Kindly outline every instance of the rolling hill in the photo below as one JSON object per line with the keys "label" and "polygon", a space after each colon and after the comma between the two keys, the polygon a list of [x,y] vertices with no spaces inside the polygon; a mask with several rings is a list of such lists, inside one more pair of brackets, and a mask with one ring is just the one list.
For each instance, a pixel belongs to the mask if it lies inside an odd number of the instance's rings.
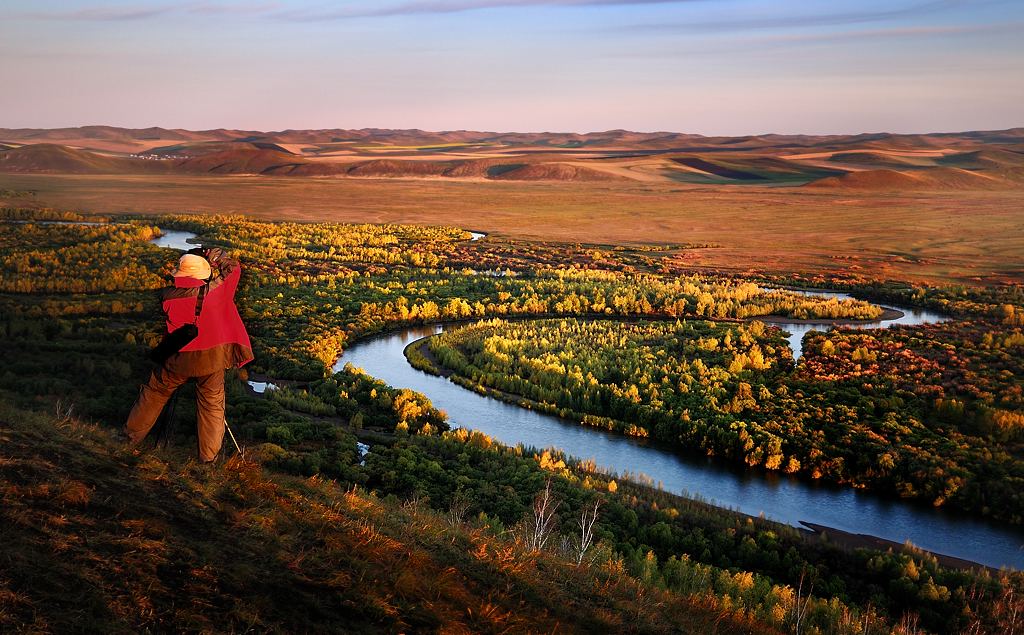
{"label": "rolling hill", "polygon": [[92,174],[115,174],[139,171],[149,171],[150,167],[134,159],[103,155],[96,153],[48,143],[25,145],[0,151],[0,172],[47,173]]}
{"label": "rolling hill", "polygon": [[682,133],[615,130],[587,133],[519,133],[366,129],[287,130],[266,132],[222,129],[199,131],[161,128],[129,129],[104,126],[57,129],[0,129],[0,173],[269,175],[299,177],[483,179],[505,181],[636,181],[695,186],[795,186],[811,184],[818,188],[882,189],[1011,189],[1019,187],[1024,166],[1024,128],[999,131],[900,135],[885,133],[822,136],[769,134],[737,137],[709,137]]}
{"label": "rolling hill", "polygon": [[300,164],[305,162],[286,151],[256,147],[249,144],[244,144],[240,147],[234,147],[217,151],[207,154],[201,154],[180,160],[170,159],[171,169],[182,172],[206,174],[260,174],[283,166]]}
{"label": "rolling hill", "polygon": [[827,177],[809,184],[813,188],[833,188],[887,191],[918,190],[977,190],[1004,189],[1015,187],[1017,183],[1005,179],[959,168],[934,168],[934,169],[911,171],[898,171],[889,169],[867,170],[847,173],[840,176]]}

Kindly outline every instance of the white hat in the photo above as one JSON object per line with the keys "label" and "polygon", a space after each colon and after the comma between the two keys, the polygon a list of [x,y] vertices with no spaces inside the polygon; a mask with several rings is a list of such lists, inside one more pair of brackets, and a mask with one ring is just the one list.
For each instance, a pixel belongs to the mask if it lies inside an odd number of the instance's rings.
{"label": "white hat", "polygon": [[172,277],[188,277],[206,281],[211,275],[211,267],[208,261],[204,258],[198,255],[192,254],[185,254],[179,260],[178,267],[176,271],[172,273]]}

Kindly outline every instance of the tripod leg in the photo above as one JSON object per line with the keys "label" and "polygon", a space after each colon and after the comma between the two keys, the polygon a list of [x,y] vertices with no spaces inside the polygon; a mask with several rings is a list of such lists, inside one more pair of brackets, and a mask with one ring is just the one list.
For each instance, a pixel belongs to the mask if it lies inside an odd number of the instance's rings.
{"label": "tripod leg", "polygon": [[224,423],[226,429],[229,434],[232,441],[239,455],[244,459],[244,452],[239,446],[233,432],[227,422],[225,417]]}
{"label": "tripod leg", "polygon": [[180,393],[176,390],[161,414],[159,431],[156,442],[156,447],[167,448],[171,441],[174,429],[174,413],[179,394]]}
{"label": "tripod leg", "polygon": [[162,409],[158,418],[151,432],[150,437],[153,441],[153,448],[166,448],[169,444],[172,435],[174,423],[173,417],[178,396],[176,389]]}

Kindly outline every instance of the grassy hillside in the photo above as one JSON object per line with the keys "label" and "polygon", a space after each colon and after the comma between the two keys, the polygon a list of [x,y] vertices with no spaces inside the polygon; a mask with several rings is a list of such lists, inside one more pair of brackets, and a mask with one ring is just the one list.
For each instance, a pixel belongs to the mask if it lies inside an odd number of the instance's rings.
{"label": "grassy hillside", "polygon": [[185,448],[137,455],[122,449],[109,430],[66,417],[46,416],[15,409],[2,398],[0,408],[0,630],[41,632],[240,631],[327,632],[662,632],[717,633],[774,632],[765,624],[735,616],[729,609],[644,586],[629,576],[601,566],[578,568],[556,555],[526,551],[470,522],[451,521],[425,507],[402,505],[316,477],[307,479],[265,471],[254,463],[233,459],[211,470],[187,460]]}

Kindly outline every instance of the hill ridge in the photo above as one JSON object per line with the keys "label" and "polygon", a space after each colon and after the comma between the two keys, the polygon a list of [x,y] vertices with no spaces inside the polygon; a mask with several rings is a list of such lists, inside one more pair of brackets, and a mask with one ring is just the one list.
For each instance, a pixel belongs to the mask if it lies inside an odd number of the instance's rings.
{"label": "hill ridge", "polygon": [[533,132],[426,131],[418,129],[345,129],[262,131],[221,129],[198,131],[160,128],[130,129],[96,126],[58,129],[0,129],[0,173],[261,175],[265,176],[480,179],[505,181],[612,182],[661,183],[666,185],[768,187],[813,184],[821,188],[970,190],[1015,189],[1024,181],[1024,128],[987,132],[920,134],[790,135],[768,134],[728,137],[669,132],[634,132],[620,129],[589,133]]}

